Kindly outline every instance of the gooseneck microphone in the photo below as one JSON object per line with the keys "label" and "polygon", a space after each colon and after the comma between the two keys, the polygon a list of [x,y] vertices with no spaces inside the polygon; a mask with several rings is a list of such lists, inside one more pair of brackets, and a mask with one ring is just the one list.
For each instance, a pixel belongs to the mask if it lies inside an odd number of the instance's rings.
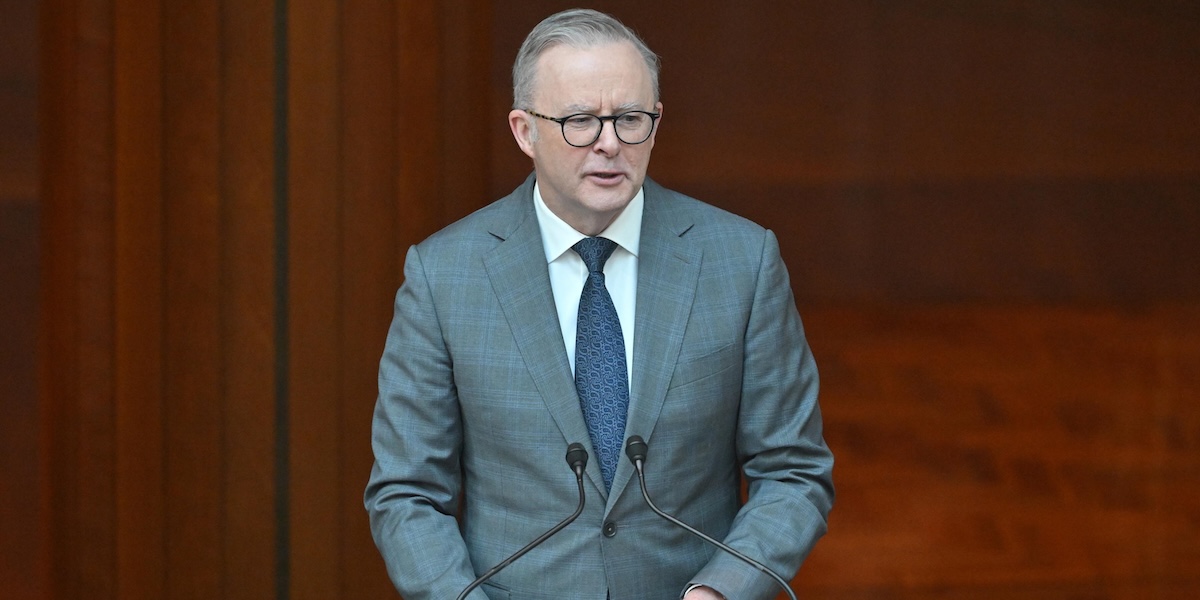
{"label": "gooseneck microphone", "polygon": [[584,509],[585,499],[583,480],[583,475],[588,459],[588,455],[581,443],[572,443],[567,447],[566,460],[575,474],[579,495],[579,504],[573,513],[564,520],[477,578],[459,594],[458,600],[462,600],[474,590],[503,569],[557,533],[579,517]]}
{"label": "gooseneck microphone", "polygon": [[641,437],[636,435],[629,438],[626,445],[626,453],[636,470],[644,500],[654,513],[735,557],[752,566],[772,578],[786,593],[791,600],[797,600],[796,596],[788,584],[777,574],[762,564],[719,541],[688,525],[675,517],[659,509],[652,501],[647,490],[644,469],[648,446]]}

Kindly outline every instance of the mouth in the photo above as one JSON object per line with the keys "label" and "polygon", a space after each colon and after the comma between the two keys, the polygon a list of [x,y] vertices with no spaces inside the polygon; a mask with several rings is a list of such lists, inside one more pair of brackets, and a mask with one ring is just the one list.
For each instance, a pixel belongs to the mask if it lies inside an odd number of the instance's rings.
{"label": "mouth", "polygon": [[619,171],[594,171],[588,173],[586,176],[587,179],[599,185],[614,185],[624,180],[624,174]]}

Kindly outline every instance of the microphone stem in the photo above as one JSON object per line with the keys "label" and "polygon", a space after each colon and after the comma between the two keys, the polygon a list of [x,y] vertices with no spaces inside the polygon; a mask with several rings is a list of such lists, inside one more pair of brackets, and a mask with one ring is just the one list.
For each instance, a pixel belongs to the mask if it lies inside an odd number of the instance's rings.
{"label": "microphone stem", "polygon": [[765,566],[721,542],[694,528],[673,516],[659,509],[653,502],[648,494],[642,461],[639,459],[634,461],[637,472],[642,494],[647,504],[654,513],[710,543],[724,550],[754,567],[774,580],[786,593],[791,600],[797,600],[795,593],[788,584],[781,577]]}
{"label": "microphone stem", "polygon": [[518,551],[480,576],[461,592],[457,600],[463,600],[484,582],[549,538],[564,528],[580,516],[584,508],[584,487],[582,478],[583,470],[581,466],[574,469],[575,471],[580,499],[578,506],[572,514]]}

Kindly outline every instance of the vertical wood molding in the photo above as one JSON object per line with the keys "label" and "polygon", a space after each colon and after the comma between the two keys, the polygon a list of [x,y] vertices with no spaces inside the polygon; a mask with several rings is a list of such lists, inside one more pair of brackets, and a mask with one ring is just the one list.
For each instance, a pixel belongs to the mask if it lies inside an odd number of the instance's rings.
{"label": "vertical wood molding", "polygon": [[495,116],[489,113],[490,103],[491,44],[490,35],[492,24],[489,0],[472,0],[463,2],[445,3],[442,7],[442,22],[448,24],[442,30],[442,70],[440,108],[441,135],[443,139],[442,160],[439,170],[442,182],[443,225],[456,220],[493,201],[488,195],[491,172],[489,126]]}
{"label": "vertical wood molding", "polygon": [[42,6],[43,65],[56,76],[43,79],[41,116],[44,207],[42,212],[44,285],[43,292],[41,381],[50,488],[52,591],[58,597],[115,597],[114,430],[113,383],[113,294],[112,122],[107,118],[112,106],[110,17],[103,2],[77,2],[50,0]]}
{"label": "vertical wood molding", "polygon": [[435,232],[444,220],[441,201],[443,186],[439,175],[441,148],[446,141],[440,132],[440,120],[444,115],[440,102],[440,80],[445,76],[441,65],[442,41],[438,33],[441,26],[436,2],[397,2],[395,25],[397,30],[396,39],[395,78],[397,82],[396,120],[397,158],[396,170],[397,174],[397,260],[402,263],[408,246]]}
{"label": "vertical wood molding", "polygon": [[[360,495],[370,466],[370,419],[376,391],[376,371],[405,247],[484,203],[485,168],[461,169],[463,164],[486,165],[487,139],[469,125],[486,111],[486,55],[489,14],[486,3],[449,7],[431,1],[396,3],[368,0],[346,2],[336,7],[310,0],[289,3],[288,101],[289,275],[289,507],[291,595],[296,598],[356,597],[394,594],[370,537]],[[463,44],[450,58],[444,49],[447,44]]]}
{"label": "vertical wood molding", "polygon": [[[361,495],[371,465],[370,432],[377,366],[406,247],[485,201],[486,169],[463,173],[461,163],[486,164],[486,144],[468,124],[484,115],[488,14],[485,2],[450,9],[435,2],[277,0],[211,4],[193,0],[48,0],[43,6],[43,273],[41,381],[50,523],[46,539],[54,598],[337,598],[396,597],[370,535]],[[467,45],[447,54],[445,44]]]}
{"label": "vertical wood molding", "polygon": [[400,281],[396,216],[407,204],[398,197],[397,150],[404,143],[396,138],[398,86],[396,69],[397,35],[393,20],[400,4],[389,0],[361,0],[344,2],[342,71],[344,86],[341,143],[344,160],[341,223],[343,242],[339,268],[343,274],[340,293],[342,330],[338,354],[344,365],[340,393],[343,402],[337,429],[341,440],[338,483],[341,598],[390,598],[395,594],[372,540],[362,499],[367,475],[374,460],[369,439],[383,338],[391,318],[391,301]]}
{"label": "vertical wood molding", "polygon": [[[371,461],[369,438],[378,362],[407,247],[493,199],[529,167],[497,120],[507,101],[507,53],[547,7],[467,2],[364,0],[40,0],[39,9],[40,313],[38,366],[45,587],[51,598],[395,598],[369,533],[361,496]],[[783,4],[761,14],[722,8],[688,14],[626,0],[605,7],[653,36],[664,57],[670,118],[651,171],[663,181],[761,221],[779,232],[802,302],[861,300],[1191,301],[1197,298],[1194,226],[1197,222],[1196,101],[1194,10],[1077,3],[1055,13],[1010,2],[976,6]],[[742,114],[744,122],[775,123],[766,133],[713,114]]]}
{"label": "vertical wood molding", "polygon": [[163,112],[161,36],[145,34],[163,30],[160,3],[153,0],[118,0],[115,4],[115,150],[116,260],[116,382],[115,399],[117,410],[117,598],[166,598],[166,532],[164,388],[165,264],[161,252],[164,242],[162,116]]}
{"label": "vertical wood molding", "polygon": [[339,439],[338,430],[341,379],[339,290],[343,286],[339,269],[342,239],[341,227],[342,155],[339,131],[341,115],[341,5],[317,0],[290,0],[288,6],[288,165],[288,215],[289,399],[289,469],[290,598],[336,598],[339,586],[337,568],[340,558],[338,497],[332,492],[338,488]]}
{"label": "vertical wood molding", "polygon": [[49,561],[54,598],[261,598],[273,595],[274,551],[274,409],[273,184],[274,48],[270,41],[272,2],[226,3],[222,12],[209,3],[161,3],[148,0],[57,0],[43,4],[42,181],[43,272],[41,384],[49,511]]}
{"label": "vertical wood molding", "polygon": [[222,388],[220,291],[223,277],[220,262],[222,199],[220,195],[220,61],[219,15],[216,5],[202,0],[184,0],[164,4],[164,70],[164,184],[166,287],[165,359],[166,363],[166,458],[168,598],[219,598],[223,591],[221,550],[226,531],[223,517]]}
{"label": "vertical wood molding", "polygon": [[276,591],[276,494],[275,453],[277,435],[275,373],[277,350],[275,342],[276,310],[274,277],[276,264],[275,165],[275,55],[274,2],[263,0],[221,3],[220,180],[221,214],[220,285],[222,389],[223,519],[225,533],[221,552],[225,577],[222,598],[249,600],[274,597]]}

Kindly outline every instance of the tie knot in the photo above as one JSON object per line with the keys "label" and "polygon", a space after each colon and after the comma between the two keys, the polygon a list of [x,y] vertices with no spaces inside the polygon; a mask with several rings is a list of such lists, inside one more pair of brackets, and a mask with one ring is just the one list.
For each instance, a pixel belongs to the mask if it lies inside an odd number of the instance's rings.
{"label": "tie knot", "polygon": [[582,258],[590,273],[602,273],[604,265],[615,249],[617,243],[606,238],[598,237],[588,237],[582,239],[572,247],[578,255]]}

